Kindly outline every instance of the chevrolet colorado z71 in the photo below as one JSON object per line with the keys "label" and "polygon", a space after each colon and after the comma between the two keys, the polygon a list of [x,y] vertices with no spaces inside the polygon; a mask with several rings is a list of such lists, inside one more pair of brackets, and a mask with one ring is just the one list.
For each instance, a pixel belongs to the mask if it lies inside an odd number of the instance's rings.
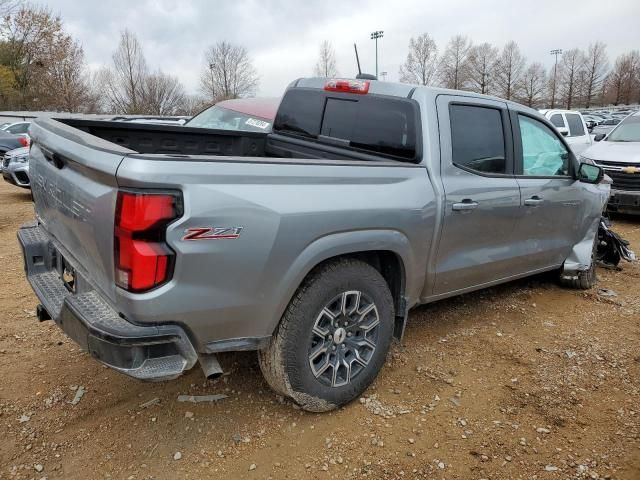
{"label": "chevrolet colorado z71", "polygon": [[560,134],[539,113],[517,104],[471,93],[374,81],[312,78],[293,81],[282,100],[270,134],[102,121],[37,119],[32,127],[31,176],[37,221],[18,230],[27,276],[41,303],[36,312],[40,320],[52,318],[72,338],[101,362],[132,377],[156,380],[174,378],[199,362],[208,376],[221,372],[216,353],[258,349],[261,369],[271,387],[311,411],[325,411],[346,403],[363,392],[380,370],[393,337],[401,337],[410,307],[541,272],[555,270],[566,285],[586,289],[596,281],[592,256],[601,211],[608,195],[601,167],[578,162]]}

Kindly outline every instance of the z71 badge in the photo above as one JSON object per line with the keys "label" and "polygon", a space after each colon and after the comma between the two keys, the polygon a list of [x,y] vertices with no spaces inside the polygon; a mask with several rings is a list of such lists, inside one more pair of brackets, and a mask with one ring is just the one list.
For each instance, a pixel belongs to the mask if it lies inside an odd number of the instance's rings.
{"label": "z71 badge", "polygon": [[194,227],[186,230],[182,240],[207,240],[230,239],[236,239],[239,237],[243,227]]}

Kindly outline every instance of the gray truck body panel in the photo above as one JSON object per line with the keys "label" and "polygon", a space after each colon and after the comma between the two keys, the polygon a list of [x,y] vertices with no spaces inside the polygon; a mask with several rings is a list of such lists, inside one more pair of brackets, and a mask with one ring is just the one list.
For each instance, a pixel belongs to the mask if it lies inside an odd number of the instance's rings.
{"label": "gray truck body panel", "polygon": [[[456,168],[451,162],[451,141],[447,106],[452,102],[488,105],[541,118],[537,112],[503,100],[461,92],[372,81],[370,93],[412,98],[420,105],[422,156],[418,164],[382,159],[376,161],[155,154],[141,154],[50,119],[37,119],[32,126],[31,177],[38,221],[64,257],[112,309],[133,325],[179,325],[200,354],[259,348],[270,338],[295,291],[315,265],[333,257],[361,252],[391,252],[402,266],[401,316],[412,306],[562,266],[573,272],[589,268],[594,234],[607,193],[600,186],[588,185],[571,178],[518,178],[514,175],[488,179]],[[167,227],[167,243],[177,254],[172,280],[148,293],[133,294],[115,286],[113,252],[114,213],[118,189],[181,190],[184,201],[184,215]],[[196,227],[242,227],[241,235],[235,240],[183,241],[185,230]],[[452,211],[451,206],[471,191],[482,207],[468,214]],[[549,202],[535,210],[523,206],[524,196],[544,190]],[[323,88],[321,78],[295,81],[292,87]]]}

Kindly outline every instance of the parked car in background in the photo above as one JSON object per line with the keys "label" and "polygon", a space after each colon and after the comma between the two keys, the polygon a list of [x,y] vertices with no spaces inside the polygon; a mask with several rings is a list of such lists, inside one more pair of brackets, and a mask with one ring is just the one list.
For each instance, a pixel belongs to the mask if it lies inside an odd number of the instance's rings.
{"label": "parked car in background", "polygon": [[589,133],[589,129],[584,120],[580,112],[568,110],[553,109],[551,110],[542,110],[540,111],[554,126],[559,133],[565,137],[567,142],[575,153],[578,154],[592,145],[592,140]]}
{"label": "parked car in background", "polygon": [[596,143],[581,154],[581,161],[598,165],[604,168],[605,172],[613,181],[608,207],[609,210],[624,213],[640,214],[640,111],[627,117],[608,134],[601,133],[595,136]]}
{"label": "parked car in background", "polygon": [[601,117],[594,116],[589,114],[585,115],[583,113],[583,118],[590,132],[596,126],[600,124],[603,120]]}
{"label": "parked car in background", "polygon": [[30,139],[25,135],[16,135],[0,130],[0,156],[7,152],[14,149],[24,147],[28,147],[30,143]]}
{"label": "parked car in background", "polygon": [[188,121],[185,126],[189,127],[258,132],[270,132],[280,102],[280,98],[245,98],[222,101],[201,112]]}
{"label": "parked car in background", "polygon": [[22,188],[30,188],[29,169],[29,147],[22,147],[6,152],[2,158],[2,174],[5,181]]}
{"label": "parked car in background", "polygon": [[592,129],[592,134],[596,135],[601,134],[607,134],[615,128],[615,126],[619,124],[622,120],[618,118],[610,118],[604,120],[597,126]]}
{"label": "parked car in background", "polygon": [[22,121],[20,122],[10,123],[0,127],[0,129],[8,133],[16,135],[28,135],[28,130],[32,122],[26,121]]}

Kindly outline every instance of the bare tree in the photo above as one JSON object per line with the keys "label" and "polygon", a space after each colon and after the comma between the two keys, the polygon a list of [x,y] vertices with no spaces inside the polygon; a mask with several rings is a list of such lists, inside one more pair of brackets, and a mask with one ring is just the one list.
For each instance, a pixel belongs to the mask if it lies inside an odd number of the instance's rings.
{"label": "bare tree", "polygon": [[175,114],[180,115],[184,115],[193,116],[212,105],[210,101],[206,98],[200,95],[191,95],[187,94]]}
{"label": "bare tree", "polygon": [[628,54],[624,54],[617,57],[613,68],[607,78],[607,100],[616,105],[620,104],[624,93],[624,89],[629,77],[630,66]]}
{"label": "bare tree", "polygon": [[338,76],[336,65],[335,52],[333,46],[328,40],[325,40],[321,43],[318,60],[315,66],[314,71],[315,75],[321,77],[334,77]]}
{"label": "bare tree", "polygon": [[472,44],[468,38],[462,35],[455,35],[449,42],[441,58],[439,67],[441,82],[446,88],[459,89],[465,88],[469,78],[469,55]]}
{"label": "bare tree", "polygon": [[11,14],[18,10],[23,4],[23,0],[0,0],[0,16],[4,18],[5,17]]}
{"label": "bare tree", "polygon": [[490,44],[486,42],[472,47],[469,54],[469,90],[483,94],[488,94],[490,82],[494,74],[494,70],[498,54],[498,49]]}
{"label": "bare tree", "polygon": [[608,61],[606,53],[606,45],[599,41],[590,45],[586,57],[584,71],[586,75],[586,80],[584,92],[585,107],[589,108],[594,98],[600,90],[605,79],[608,68]]}
{"label": "bare tree", "polygon": [[180,82],[177,77],[166,74],[160,71],[147,75],[144,81],[142,91],[142,109],[145,113],[155,115],[174,115],[179,112],[185,102],[186,96],[183,85]]}
{"label": "bare tree", "polygon": [[636,50],[632,50],[628,55],[628,70],[627,81],[625,91],[625,103],[628,104],[635,102],[640,101],[640,51]]}
{"label": "bare tree", "polygon": [[545,68],[540,62],[534,62],[523,73],[519,90],[519,100],[528,106],[534,108],[540,106],[543,102],[547,85],[547,77]]}
{"label": "bare tree", "polygon": [[129,114],[136,114],[143,113],[143,92],[145,80],[148,74],[146,62],[141,45],[134,33],[124,30],[121,34],[118,46],[112,57],[114,70],[108,70],[103,73],[107,97],[112,109],[118,113]]}
{"label": "bare tree", "polygon": [[40,108],[49,108],[58,111],[79,112],[89,100],[88,87],[88,80],[82,47],[70,37],[64,37],[58,42],[49,45],[46,61],[34,79],[34,86],[40,98]]}
{"label": "bare tree", "polygon": [[438,65],[437,56],[437,47],[435,42],[428,33],[424,33],[416,38],[411,38],[409,44],[409,52],[404,64],[399,68],[399,76],[400,82],[423,85],[430,85],[434,82],[437,72]]}
{"label": "bare tree", "polygon": [[47,8],[27,6],[21,8],[13,14],[6,16],[0,26],[0,34],[6,41],[5,61],[14,78],[15,88],[19,97],[17,108],[29,108],[30,104],[39,102],[38,93],[33,91],[33,81],[36,73],[47,67],[46,57],[51,49],[51,45],[56,43],[67,37],[62,30],[62,22],[60,17],[54,16]]}
{"label": "bare tree", "polygon": [[497,94],[503,98],[508,100],[518,95],[518,88],[521,84],[522,77],[525,66],[525,61],[516,42],[510,40],[503,48],[496,62],[495,69],[495,83],[497,87]]}
{"label": "bare tree", "polygon": [[252,95],[258,86],[259,79],[256,71],[252,64],[247,51],[245,47],[234,45],[225,41],[220,41],[205,52],[206,68],[201,74],[200,85],[201,92],[215,103],[216,101]]}
{"label": "bare tree", "polygon": [[578,84],[580,71],[584,68],[585,60],[583,52],[578,49],[572,49],[564,52],[559,66],[560,72],[560,97],[565,104],[567,109],[571,109],[578,95]]}

